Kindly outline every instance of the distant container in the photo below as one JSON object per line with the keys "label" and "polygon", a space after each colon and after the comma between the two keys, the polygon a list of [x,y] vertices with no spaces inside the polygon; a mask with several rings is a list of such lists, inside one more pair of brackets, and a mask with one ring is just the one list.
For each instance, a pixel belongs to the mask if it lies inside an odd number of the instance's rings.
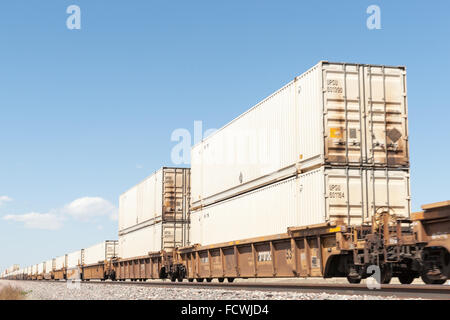
{"label": "distant container", "polygon": [[118,240],[108,240],[92,246],[88,248],[84,249],[84,265],[96,264],[115,257],[118,255]]}
{"label": "distant container", "polygon": [[63,269],[66,265],[67,264],[66,259],[67,261],[67,255],[65,255],[55,258],[55,270],[59,270]]}
{"label": "distant container", "polygon": [[20,269],[20,266],[17,264],[15,264],[11,266],[6,269],[6,273],[11,273],[16,271]]}
{"label": "distant container", "polygon": [[121,195],[119,199],[119,231],[130,231],[134,228],[139,228],[143,224],[152,224],[161,221],[183,221],[188,219],[190,196],[190,168],[170,168],[164,167],[159,170],[132,188]]}
{"label": "distant container", "polygon": [[185,246],[189,244],[189,237],[188,222],[160,222],[155,224],[149,225],[127,233],[119,232],[119,257],[124,258],[128,258],[148,255],[149,252],[156,252],[162,250],[171,251],[175,247]]}
{"label": "distant container", "polygon": [[44,264],[45,264],[43,261],[41,264],[40,262],[37,266],[37,273],[39,274],[43,274],[44,272]]}
{"label": "distant container", "polygon": [[83,259],[82,250],[80,250],[67,254],[66,263],[66,268],[68,269],[77,267],[82,265],[83,263]]}
{"label": "distant container", "polygon": [[53,271],[55,267],[55,259],[53,259],[45,261],[44,266],[45,267],[44,271],[45,273],[49,273]]}
{"label": "distant container", "polygon": [[394,167],[409,167],[406,76],[406,68],[385,66],[321,62],[286,85],[193,147],[191,152],[192,172],[192,208],[205,206],[310,169],[323,165],[331,165]]}
{"label": "distant container", "polygon": [[410,203],[409,174],[408,170],[356,168],[351,169],[339,168],[320,168],[270,185],[216,204],[191,212],[191,244],[199,244],[206,245],[223,242],[281,233],[285,233],[288,227],[295,227],[321,223],[333,220],[342,220],[346,223],[356,225],[370,222],[374,213],[384,211],[390,208],[390,213],[403,217],[408,217],[410,213]]}

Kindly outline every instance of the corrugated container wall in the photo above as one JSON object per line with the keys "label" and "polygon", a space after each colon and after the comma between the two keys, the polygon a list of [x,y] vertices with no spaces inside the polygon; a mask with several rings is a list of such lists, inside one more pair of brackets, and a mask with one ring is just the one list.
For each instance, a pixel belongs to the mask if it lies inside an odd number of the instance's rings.
{"label": "corrugated container wall", "polygon": [[45,267],[44,265],[45,269],[44,272],[47,273],[49,273],[53,271],[55,266],[54,265],[54,259],[50,260],[47,260],[45,263]]}
{"label": "corrugated container wall", "polygon": [[321,62],[192,148],[191,154],[192,168],[192,208],[209,205],[251,190],[280,180],[322,165],[346,165],[355,167],[366,166],[409,168],[406,85],[406,71],[404,67],[397,67]]}
{"label": "corrugated container wall", "polygon": [[129,258],[133,257],[144,256],[151,252],[156,252],[162,250],[170,251],[175,247],[186,246],[189,242],[189,231],[187,222],[159,222],[128,233],[119,235],[119,257],[124,258]]}
{"label": "corrugated container wall", "polygon": [[6,269],[7,274],[8,273],[11,273],[20,269],[20,266],[17,264],[15,264],[11,266]]}
{"label": "corrugated container wall", "polygon": [[73,268],[79,266],[83,264],[83,258],[82,260],[83,254],[83,250],[80,250],[67,254],[66,263],[67,263],[66,268]]}
{"label": "corrugated container wall", "polygon": [[92,246],[88,248],[84,249],[84,265],[88,265],[95,264],[99,263],[117,256],[117,252],[118,242],[117,240],[108,240],[101,243]]}
{"label": "corrugated container wall", "polygon": [[403,217],[408,217],[410,213],[410,203],[409,174],[408,170],[399,169],[341,168],[328,168],[322,167],[303,174],[270,185],[198,210],[191,213],[191,244],[198,243],[204,245],[287,232],[287,227],[302,226],[326,222],[332,220],[342,220],[347,223],[356,225],[370,221],[374,213],[384,211],[388,206],[391,213]]}
{"label": "corrugated container wall", "polygon": [[66,259],[67,255],[65,255],[55,258],[55,270],[59,270],[63,269],[66,265]]}
{"label": "corrugated container wall", "polygon": [[182,221],[188,219],[188,215],[190,199],[190,168],[167,168],[163,167],[140,183],[121,195],[119,199],[119,231],[131,231],[132,228],[147,224],[147,225],[161,221],[172,220]]}
{"label": "corrugated container wall", "polygon": [[40,274],[44,273],[44,264],[45,264],[43,261],[41,264],[40,262],[37,266],[37,273]]}

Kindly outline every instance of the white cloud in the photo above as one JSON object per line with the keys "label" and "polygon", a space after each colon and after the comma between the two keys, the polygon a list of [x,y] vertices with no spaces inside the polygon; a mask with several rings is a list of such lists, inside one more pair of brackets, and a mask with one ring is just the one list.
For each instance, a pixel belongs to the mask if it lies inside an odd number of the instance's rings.
{"label": "white cloud", "polygon": [[136,167],[138,169],[142,169],[143,167],[143,165],[139,164],[137,164]]}
{"label": "white cloud", "polygon": [[79,220],[86,221],[90,220],[92,218],[100,216],[109,216],[113,220],[117,213],[117,208],[108,201],[102,198],[98,197],[83,197],[75,200],[70,203],[63,208],[63,212]]}
{"label": "white cloud", "polygon": [[56,214],[52,213],[42,213],[32,212],[27,214],[17,215],[7,215],[2,218],[5,220],[7,220],[19,222],[23,222],[25,227],[32,229],[55,230],[62,228],[62,218]]}
{"label": "white cloud", "polygon": [[7,202],[11,202],[13,199],[7,196],[0,196],[0,206]]}
{"label": "white cloud", "polygon": [[[3,220],[22,222],[26,228],[34,229],[55,230],[60,229],[68,216],[84,222],[90,221],[96,217],[105,217],[105,216],[114,221],[118,221],[118,211],[116,207],[108,201],[99,197],[82,197],[84,198],[79,198],[64,206],[63,208],[52,210],[47,213],[32,212],[24,214],[11,214],[3,216]],[[0,197],[1,200],[4,197]]]}

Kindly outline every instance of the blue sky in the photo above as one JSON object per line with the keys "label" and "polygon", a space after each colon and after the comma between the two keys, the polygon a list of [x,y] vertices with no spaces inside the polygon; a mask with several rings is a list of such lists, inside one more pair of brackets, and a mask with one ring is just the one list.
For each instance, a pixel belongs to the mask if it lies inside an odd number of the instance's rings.
{"label": "blue sky", "polygon": [[[449,199],[450,172],[445,165],[450,156],[449,103],[448,94],[450,67],[450,3],[446,1],[252,1],[148,1],[54,0],[38,1],[9,0],[0,3],[0,109],[1,154],[0,159],[0,270],[14,263],[26,266],[117,236],[116,210],[120,194],[163,165],[171,165],[170,151],[176,143],[171,141],[171,133],[179,127],[193,131],[194,120],[202,120],[204,129],[220,127],[321,60],[353,62],[407,66],[411,163],[412,209],[418,210],[421,204]],[[367,7],[373,4],[381,6],[381,30],[370,30],[366,27]],[[81,30],[68,30],[66,8],[73,3],[81,8]],[[2,219],[6,216],[29,214],[22,222]],[[39,223],[48,223],[54,230],[44,230]],[[40,222],[34,221],[32,213],[39,214]],[[26,219],[36,222],[27,226]]]}

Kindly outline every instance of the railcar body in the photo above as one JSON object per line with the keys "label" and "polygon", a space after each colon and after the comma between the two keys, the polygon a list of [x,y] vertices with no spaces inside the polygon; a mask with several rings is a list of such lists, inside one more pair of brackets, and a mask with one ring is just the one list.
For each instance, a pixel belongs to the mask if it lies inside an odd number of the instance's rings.
{"label": "railcar body", "polygon": [[350,283],[357,283],[373,274],[371,270],[375,266],[379,268],[379,282],[388,284],[393,277],[398,277],[401,283],[408,284],[420,276],[426,284],[442,284],[449,278],[450,226],[450,201],[423,206],[424,211],[413,215],[412,219],[397,218],[388,211],[380,212],[375,216],[370,224],[350,226],[343,221],[337,221],[301,227],[288,228],[286,233],[203,246],[199,244],[178,248],[170,252],[164,251],[156,252],[143,256],[132,258],[111,260],[107,268],[89,276],[87,271],[96,266],[83,266],[83,279],[102,279],[142,281],[149,279],[161,279],[168,278],[174,281],[211,281],[215,279],[232,281],[236,278],[325,277],[346,277]]}

